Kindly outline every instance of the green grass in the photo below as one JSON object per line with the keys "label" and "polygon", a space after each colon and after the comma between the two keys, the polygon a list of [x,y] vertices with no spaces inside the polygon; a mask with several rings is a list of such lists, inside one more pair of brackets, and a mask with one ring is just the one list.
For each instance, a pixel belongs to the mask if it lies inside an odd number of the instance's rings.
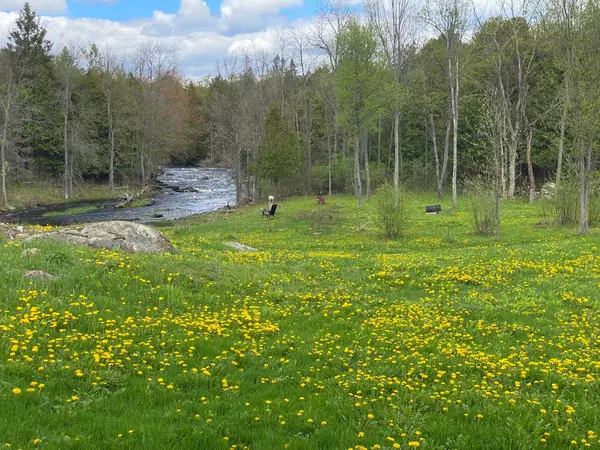
{"label": "green grass", "polygon": [[[332,198],[326,207],[318,210],[313,198],[280,202],[276,220],[265,220],[251,208],[228,215],[207,215],[163,229],[173,241],[178,252],[166,256],[132,255],[39,242],[37,257],[21,257],[22,245],[7,242],[0,247],[0,440],[15,448],[78,449],[242,449],[288,449],[408,448],[418,442],[423,449],[529,449],[598,448],[600,388],[599,306],[600,257],[598,229],[585,237],[566,229],[538,227],[539,211],[520,201],[504,201],[501,240],[473,235],[464,198],[456,212],[425,216],[424,206],[435,201],[434,196],[410,195],[407,202],[408,227],[401,239],[386,241],[373,226],[374,204],[359,210],[351,198]],[[21,277],[27,269],[45,270],[59,277],[56,281],[30,282]],[[234,240],[261,250],[257,253],[235,253],[223,244]]]}
{"label": "green grass", "polygon": [[70,208],[64,211],[53,211],[43,214],[43,217],[55,217],[67,215],[72,215],[81,214],[97,210],[98,206],[88,205],[86,206],[76,207]]}
{"label": "green grass", "polygon": [[64,187],[59,185],[51,184],[46,185],[40,184],[26,184],[10,185],[8,188],[9,201],[11,205],[19,209],[42,205],[41,206],[68,203],[74,201],[86,201],[105,200],[119,197],[123,195],[123,190],[118,190],[111,192],[108,186],[88,183],[74,188],[74,198],[70,200],[64,199]]}

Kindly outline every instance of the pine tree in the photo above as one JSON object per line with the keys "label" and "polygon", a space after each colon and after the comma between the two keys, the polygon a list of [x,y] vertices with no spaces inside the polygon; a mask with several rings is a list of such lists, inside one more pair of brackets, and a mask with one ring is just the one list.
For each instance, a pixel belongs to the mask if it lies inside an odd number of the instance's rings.
{"label": "pine tree", "polygon": [[22,133],[18,150],[21,158],[26,158],[30,153],[39,163],[46,176],[49,170],[53,172],[57,169],[58,157],[60,153],[60,144],[57,124],[53,121],[57,119],[53,105],[53,79],[52,60],[50,54],[53,45],[46,38],[47,31],[36,14],[26,2],[16,21],[16,28],[9,32],[7,50],[20,58],[20,66],[21,92],[23,96],[23,108],[27,115],[28,119]]}
{"label": "pine tree", "polygon": [[47,30],[42,25],[39,18],[26,2],[16,21],[16,28],[12,30],[9,34],[7,47],[9,51],[19,54],[25,62],[24,66],[28,69],[28,75],[33,76],[38,65],[43,64],[49,64],[51,59],[50,54],[52,47],[51,42],[46,39]]}
{"label": "pine tree", "polygon": [[296,134],[292,132],[282,116],[280,107],[272,106],[269,111],[265,123],[265,135],[263,143],[259,153],[259,172],[262,177],[271,181],[275,186],[276,196],[279,195],[279,183],[288,179],[300,170],[301,166],[301,161]]}

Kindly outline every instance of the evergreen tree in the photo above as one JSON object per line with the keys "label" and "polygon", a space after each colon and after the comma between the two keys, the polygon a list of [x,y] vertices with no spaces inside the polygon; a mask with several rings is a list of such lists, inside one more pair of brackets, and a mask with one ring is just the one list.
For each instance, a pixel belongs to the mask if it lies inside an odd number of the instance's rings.
{"label": "evergreen tree", "polygon": [[275,191],[277,197],[280,183],[290,178],[301,168],[301,161],[296,134],[290,128],[283,118],[280,107],[272,106],[269,111],[265,123],[265,137],[259,153],[259,172],[260,176],[271,181],[275,186]]}
{"label": "evergreen tree", "polygon": [[26,2],[16,21],[16,28],[12,30],[9,34],[7,47],[9,51],[19,54],[24,61],[23,67],[25,68],[26,76],[31,79],[35,78],[37,68],[41,65],[49,65],[51,60],[50,54],[52,47],[51,42],[46,39],[47,30],[42,25],[39,18]]}
{"label": "evergreen tree", "polygon": [[26,2],[16,21],[16,28],[9,32],[7,47],[8,51],[18,56],[21,62],[20,66],[21,92],[23,99],[23,108],[28,118],[22,132],[22,135],[17,150],[21,160],[31,156],[40,163],[39,168],[47,172],[55,173],[60,153],[59,135],[54,120],[58,119],[53,107],[54,95],[53,97],[52,62],[50,54],[53,45],[46,38],[47,31],[36,14]]}

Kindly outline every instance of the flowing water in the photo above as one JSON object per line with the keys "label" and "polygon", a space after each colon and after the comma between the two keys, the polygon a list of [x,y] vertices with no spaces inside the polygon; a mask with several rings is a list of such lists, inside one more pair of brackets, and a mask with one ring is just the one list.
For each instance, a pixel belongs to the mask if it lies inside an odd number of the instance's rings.
{"label": "flowing water", "polygon": [[[165,167],[157,177],[160,188],[159,192],[153,199],[155,204],[151,206],[133,208],[115,209],[120,200],[114,200],[103,202],[90,202],[31,209],[7,214],[0,214],[0,222],[58,225],[116,220],[135,221],[144,223],[173,220],[187,217],[193,215],[215,211],[228,205],[234,206],[236,202],[236,190],[234,181],[229,170],[223,169],[189,167],[185,168]],[[65,214],[68,209],[87,206],[97,208],[88,212],[77,214]],[[52,213],[52,218],[44,215],[48,213]],[[64,216],[59,214],[65,212]]]}

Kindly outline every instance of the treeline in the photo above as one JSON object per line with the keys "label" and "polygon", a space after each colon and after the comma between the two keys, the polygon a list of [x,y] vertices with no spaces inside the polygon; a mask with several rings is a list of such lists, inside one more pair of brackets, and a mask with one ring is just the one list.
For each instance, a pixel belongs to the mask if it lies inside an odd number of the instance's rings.
{"label": "treeline", "polygon": [[10,206],[9,185],[16,182],[46,182],[60,179],[64,184],[65,198],[72,198],[74,185],[86,179],[105,180],[113,190],[119,184],[145,186],[160,163],[194,163],[202,158],[203,107],[195,85],[183,81],[175,51],[155,41],[150,40],[136,47],[129,58],[119,57],[94,45],[84,47],[73,45],[54,51],[52,43],[46,39],[46,30],[26,3],[13,29],[9,34],[7,46],[0,50],[0,149],[2,200],[5,207]]}
{"label": "treeline", "polygon": [[238,174],[239,191],[254,197],[268,189],[285,193],[322,192],[354,192],[359,202],[369,199],[373,187],[384,182],[437,191],[440,199],[448,190],[456,206],[458,192],[473,179],[499,197],[529,196],[533,202],[543,182],[555,181],[557,193],[566,183],[579,189],[569,203],[580,212],[580,229],[587,230],[587,207],[590,195],[598,196],[592,182],[599,139],[600,65],[600,10],[596,1],[562,0],[497,2],[495,12],[476,11],[466,0],[429,0],[425,3],[408,0],[365,0],[359,11],[347,6],[347,2],[324,2],[313,26],[283,30],[278,36],[276,56],[253,50],[220,63],[220,74],[208,86],[206,119],[213,145]]}
{"label": "treeline", "polygon": [[592,189],[599,135],[600,89],[600,10],[597,0],[497,1],[494,11],[476,11],[468,0],[367,0],[357,9],[343,1],[325,0],[312,24],[281,30],[275,36],[275,51],[271,53],[252,48],[217,63],[218,75],[199,84],[183,82],[174,53],[152,40],[136,48],[134,55],[123,62],[92,45],[84,51],[65,49],[53,56],[43,28],[26,5],[2,55],[1,77],[4,133],[2,144],[3,176],[21,179],[21,171],[63,178],[66,196],[74,180],[91,177],[144,185],[158,164],[208,162],[233,168],[240,202],[274,193],[279,195],[354,192],[359,202],[368,200],[374,187],[384,183],[436,190],[440,198],[448,191],[456,205],[458,192],[475,177],[501,197],[529,196],[533,202],[542,182],[553,180],[558,193],[563,185],[576,186],[581,231],[587,230],[587,208]]}

